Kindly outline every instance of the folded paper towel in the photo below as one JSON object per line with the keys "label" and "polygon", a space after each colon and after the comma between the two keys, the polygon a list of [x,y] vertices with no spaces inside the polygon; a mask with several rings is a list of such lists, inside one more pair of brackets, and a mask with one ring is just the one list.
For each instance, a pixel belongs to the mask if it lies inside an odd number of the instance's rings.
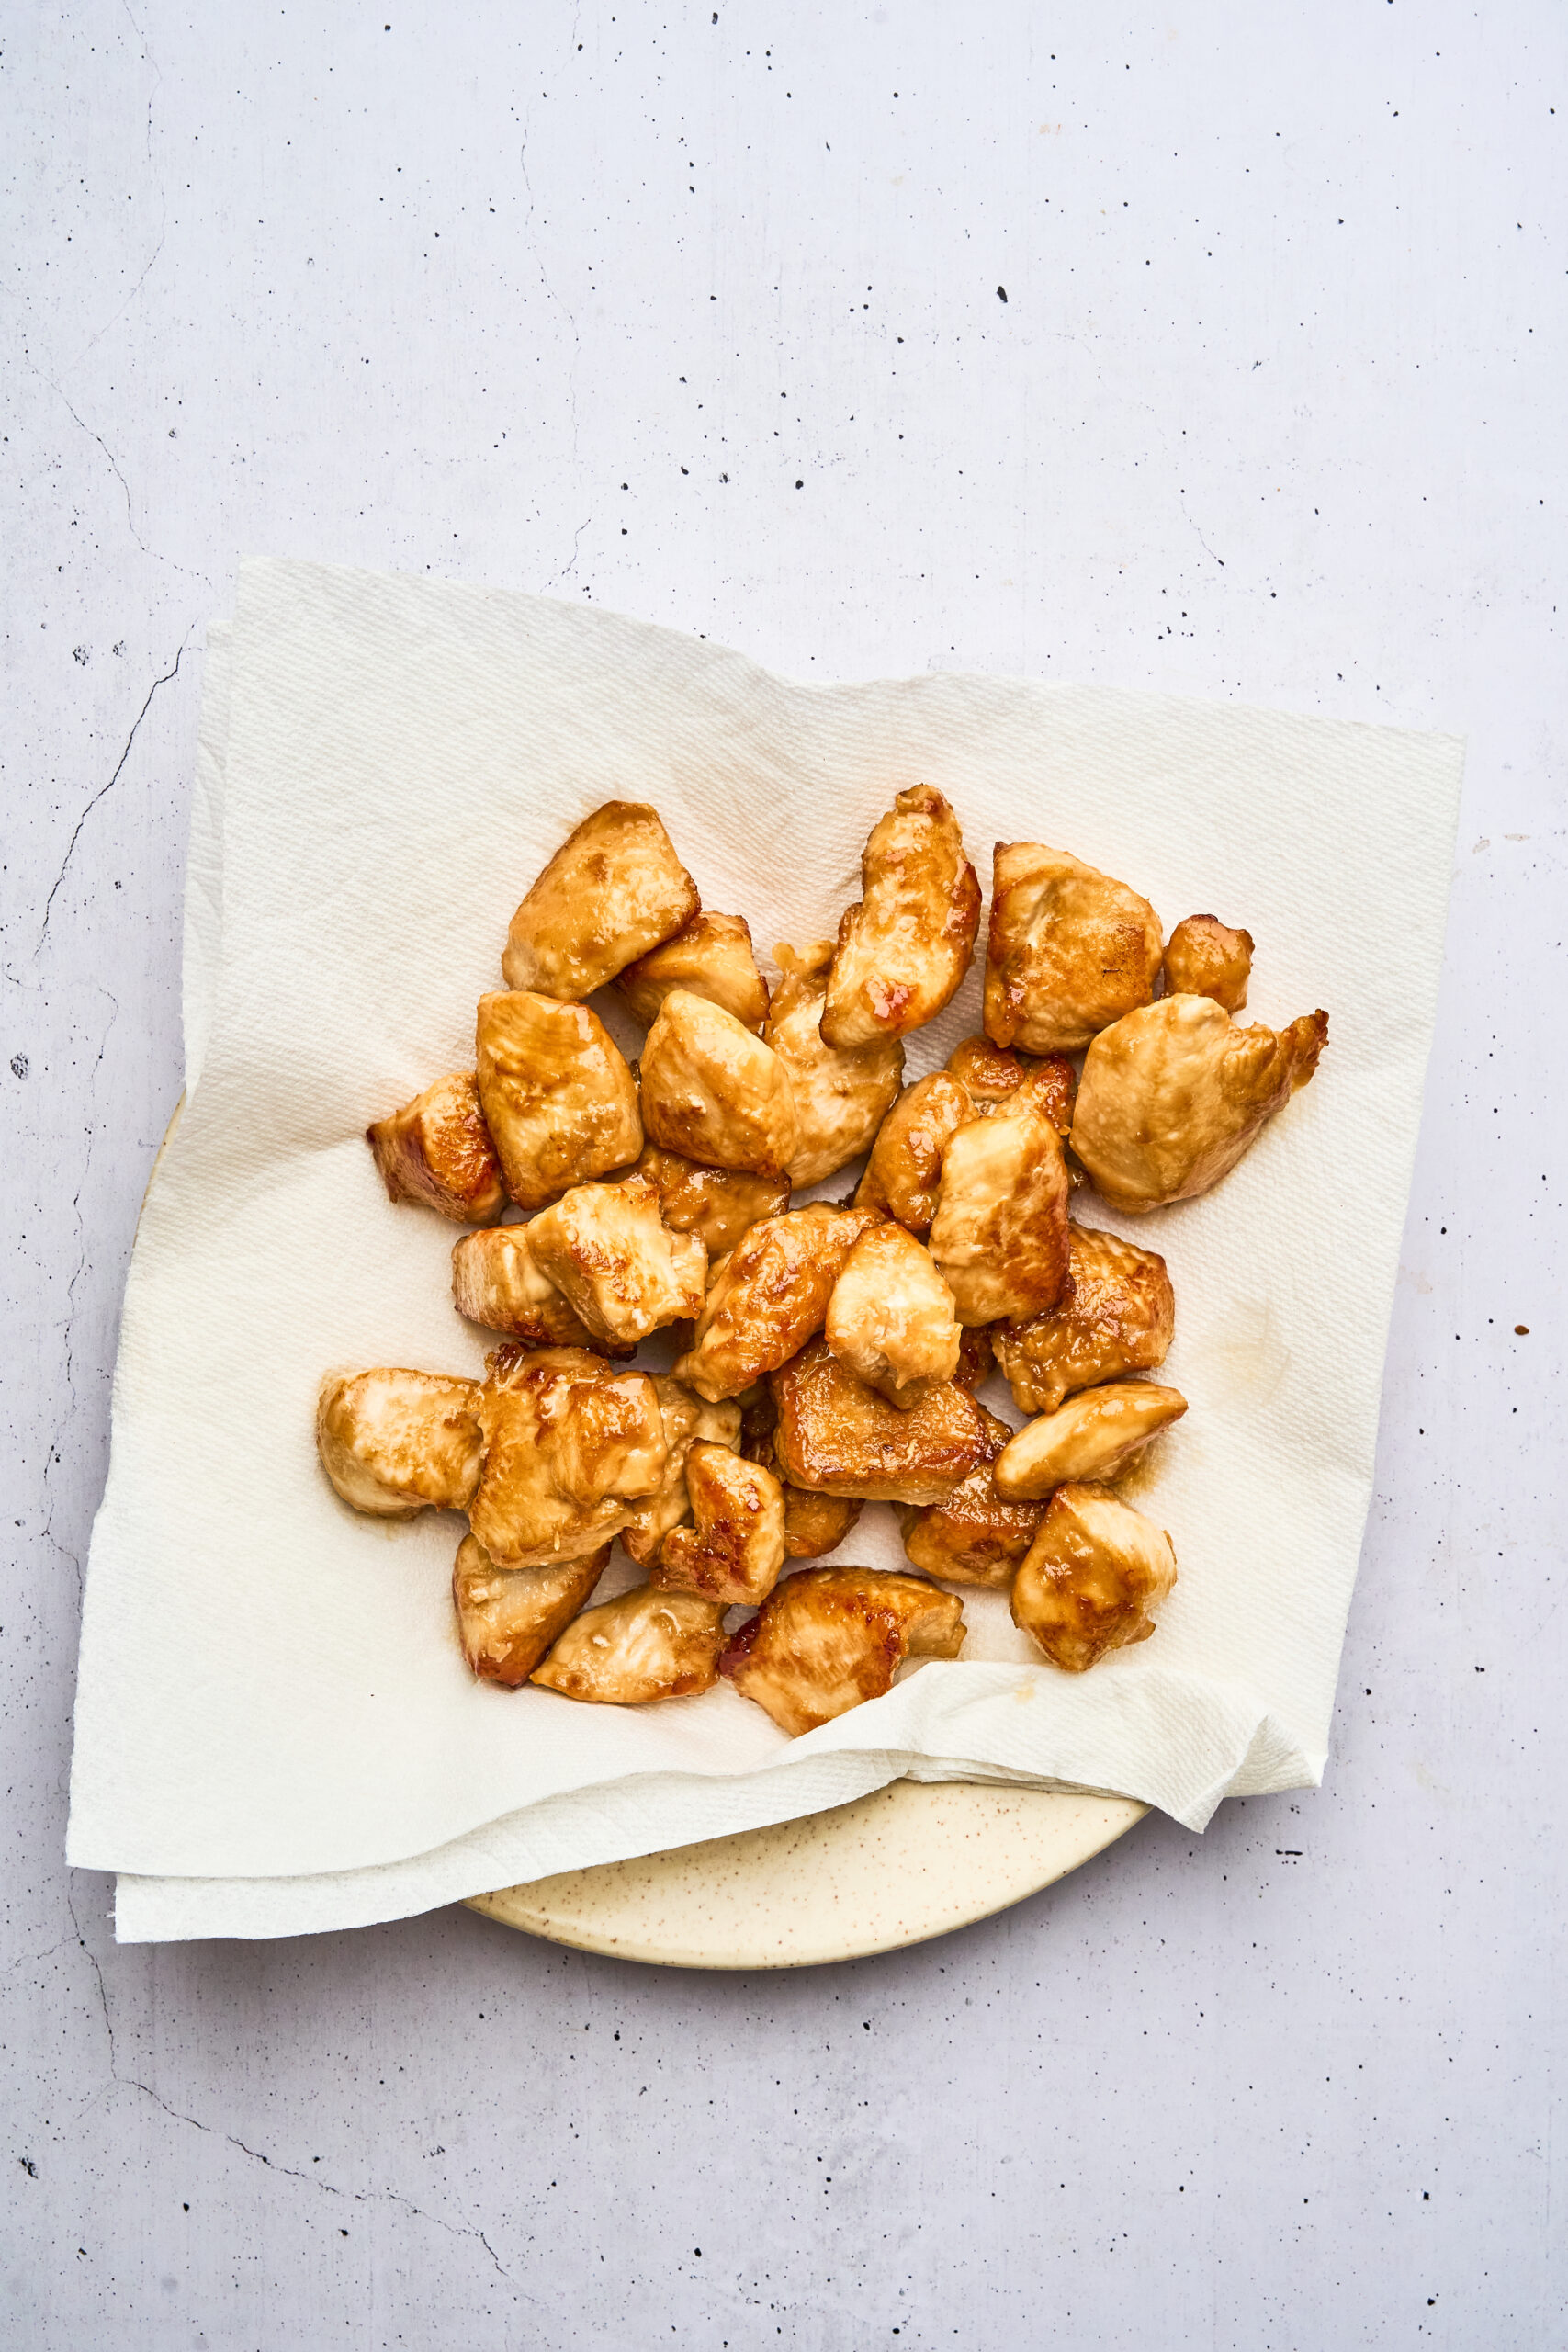
{"label": "folded paper towel", "polygon": [[[1144,1798],[1199,1829],[1224,1795],[1313,1784],[1322,1774],[1341,1638],[1370,1491],[1381,1369],[1438,980],[1461,749],[1453,741],[1140,695],[950,675],[832,689],[793,685],[680,634],[534,597],[266,560],[243,568],[234,624],[209,639],[186,937],[186,1107],[149,1193],[126,1293],[107,1489],[94,1533],[81,1652],[69,1860],[118,1872],[121,1937],[280,1934],[398,1917],[490,1887],[832,1806],[904,1773],[1084,1786]],[[337,1502],[313,1457],[313,1399],[325,1368],[389,1363],[477,1374],[487,1344],[449,1306],[450,1227],[385,1198],[362,1136],[367,1123],[472,1057],[474,1001],[492,986],[513,905],[569,828],[608,797],[653,800],[710,908],[746,914],[761,947],[825,936],[854,896],[864,833],[898,788],[923,780],[949,795],[984,880],[994,838],[1060,844],[1147,894],[1166,922],[1212,910],[1258,941],[1250,1016],[1276,1023],[1325,1004],[1334,1026],[1320,1074],[1215,1193],[1145,1218],[1120,1218],[1085,1193],[1083,1213],[1167,1254],[1179,1309],[1168,1374],[1191,1405],[1136,1480],[1136,1500],[1171,1532],[1182,1574],[1154,1639],[1076,1679],[1042,1665],[997,1594],[967,1592],[965,1657],[909,1672],[888,1695],[793,1743],[730,1688],[636,1711],[476,1685],[457,1651],[448,1592],[457,1521],[373,1521]],[[936,1065],[979,1018],[976,973],[951,1009],[910,1043],[909,1075]],[[857,1560],[904,1564],[892,1512],[870,1506],[848,1549]]]}

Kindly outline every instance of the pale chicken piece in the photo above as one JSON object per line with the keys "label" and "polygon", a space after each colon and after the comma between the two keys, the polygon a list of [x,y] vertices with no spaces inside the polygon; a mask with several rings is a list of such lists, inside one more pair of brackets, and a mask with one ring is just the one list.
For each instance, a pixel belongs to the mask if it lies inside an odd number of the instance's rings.
{"label": "pale chicken piece", "polygon": [[1271,1116],[1312,1077],[1328,1036],[1328,1015],[1321,1010],[1295,1020],[1280,1033],[1262,1025],[1237,1028],[1223,1007],[1209,997],[1177,994],[1133,1012],[1097,1037],[1086,1057],[1074,1117],[1071,1146],[1100,1195],[1115,1208],[1138,1213],[1204,1193],[1230,1171]]}
{"label": "pale chicken piece", "polygon": [[920,786],[901,792],[870,834],[862,860],[863,899],[848,908],[840,921],[822,1023],[824,1037],[834,1046],[848,1047],[906,1035],[932,1019],[953,997],[970,966],[979,922],[982,895],[956,820],[947,799],[931,786]]}
{"label": "pale chicken piece", "polygon": [[890,1690],[905,1658],[957,1657],[966,1634],[961,1601],[916,1577],[847,1566],[800,1570],[785,1578],[729,1643],[719,1668],[741,1693],[761,1706],[786,1733],[797,1736]]}
{"label": "pale chicken piece", "polygon": [[603,1357],[584,1350],[558,1348],[530,1351],[506,1346],[490,1356],[479,1408],[485,1459],[469,1510],[471,1530],[500,1569],[538,1566],[592,1551],[618,1532],[641,1498],[659,1491],[669,1454],[653,1381],[638,1371],[615,1375]]}
{"label": "pale chicken piece", "polygon": [[819,1558],[840,1548],[858,1521],[863,1507],[858,1499],[813,1494],[792,1485],[784,1476],[777,1456],[775,1442],[777,1412],[770,1391],[764,1385],[745,1408],[741,1449],[747,1458],[769,1469],[781,1483],[784,1517],[784,1549],[786,1560]]}
{"label": "pale chicken piece", "polygon": [[795,1142],[787,1168],[793,1184],[800,1189],[821,1181],[866,1151],[898,1093],[905,1054],[896,1036],[874,1036],[870,1041],[842,1047],[828,1043],[821,1028],[831,944],[824,942],[798,951],[783,943],[773,952],[784,976],[773,994],[763,1035],[787,1073],[795,1115]]}
{"label": "pale chicken piece", "polygon": [[949,1057],[946,1070],[962,1083],[980,1114],[1012,1099],[1026,1083],[1047,1112],[1064,1140],[1070,1131],[1077,1080],[1072,1063],[1064,1054],[1040,1056],[1020,1053],[995,1045],[981,1035],[964,1039]]}
{"label": "pale chicken piece", "polygon": [[783,1475],[794,1485],[817,1493],[922,1505],[942,1500],[986,1458],[986,1416],[974,1396],[953,1382],[934,1388],[909,1410],[899,1410],[846,1369],[819,1336],[769,1379],[779,1419],[774,1442]]}
{"label": "pale chicken piece", "polygon": [[1056,1489],[1037,1536],[1015,1579],[1010,1611],[1015,1623],[1037,1642],[1054,1665],[1068,1672],[1084,1672],[1109,1651],[1147,1639],[1155,1630],[1152,1612],[1166,1599],[1177,1579],[1177,1564],[1168,1535],[1141,1513],[1094,1484],[1071,1484]]}
{"label": "pale chicken piece", "polygon": [[568,1626],[529,1679],[536,1684],[580,1702],[629,1705],[705,1691],[716,1681],[718,1657],[725,1645],[722,1606],[691,1592],[657,1590],[644,1585],[583,1612]]}
{"label": "pale chicken piece", "polygon": [[557,1637],[584,1606],[609,1561],[613,1546],[607,1543],[592,1553],[544,1566],[501,1571],[471,1533],[460,1544],[454,1569],[453,1592],[461,1645],[469,1668],[478,1678],[513,1688],[523,1684]]}
{"label": "pale chicken piece", "polygon": [[1046,1509],[1042,1502],[1008,1502],[997,1492],[992,1465],[1014,1432],[997,1416],[985,1413],[987,1458],[944,1501],[917,1511],[905,1509],[899,1512],[905,1550],[913,1566],[930,1575],[951,1582],[993,1588],[1009,1586],[1033,1540]]}
{"label": "pale chicken piece", "polygon": [[997,1460],[994,1474],[998,1493],[1009,1501],[1041,1499],[1063,1484],[1112,1480],[1163,1430],[1188,1411],[1186,1400],[1178,1390],[1147,1382],[1111,1382],[1077,1394],[1051,1413],[1032,1420],[1012,1437]]}
{"label": "pale chicken piece", "polygon": [[461,1510],[468,1506],[480,1473],[479,1385],[471,1381],[398,1367],[378,1367],[354,1374],[328,1374],[320,1389],[316,1422],[318,1450],[323,1469],[340,1497],[356,1510],[375,1516],[406,1518],[427,1507]]}
{"label": "pale chicken piece", "polygon": [[692,1348],[674,1366],[675,1374],[712,1402],[738,1396],[765,1374],[786,1363],[822,1327],[832,1289],[853,1245],[863,1232],[880,1221],[874,1211],[817,1204],[759,1222],[743,1238],[712,1281]]}
{"label": "pale chicken piece", "polygon": [[479,1097],[513,1201],[527,1211],[542,1207],[569,1187],[634,1161],[643,1144],[637,1091],[630,1069],[595,1014],[585,1006],[527,991],[489,993],[479,999],[476,1023]]}
{"label": "pale chicken piece", "polygon": [[1070,1223],[1067,1276],[1054,1307],[1027,1321],[998,1324],[994,1334],[995,1355],[1019,1408],[1029,1413],[1053,1413],[1068,1395],[1126,1373],[1156,1369],[1164,1362],[1174,1334],[1174,1294],[1164,1258],[1110,1233]]}
{"label": "pale chicken piece", "polygon": [[741,1410],[736,1403],[707,1404],[670,1374],[652,1374],[668,1451],[665,1473],[659,1489],[637,1506],[620,1531],[620,1541],[628,1556],[640,1567],[649,1568],[657,1558],[665,1535],[687,1518],[691,1506],[686,1473],[688,1456],[696,1442],[709,1442],[738,1452],[741,1442]]}
{"label": "pale chicken piece", "polygon": [[742,917],[705,911],[695,915],[676,935],[625,968],[614,982],[637,1021],[651,1025],[669,992],[679,988],[722,1007],[753,1032],[760,1032],[768,1009],[769,990],[757,967],[750,927]]}
{"label": "pale chicken piece", "polygon": [[632,1172],[649,1177],[659,1188],[663,1222],[673,1231],[697,1235],[705,1244],[711,1262],[728,1255],[754,1223],[784,1211],[789,1205],[791,1188],[787,1176],[765,1176],[740,1170],[709,1168],[653,1143],[646,1143]]}
{"label": "pale chicken piece", "polygon": [[1246,1005],[1255,942],[1246,930],[1230,929],[1212,915],[1196,915],[1178,922],[1166,945],[1163,961],[1166,995],[1193,994],[1211,998],[1232,1014]]}
{"label": "pale chicken piece", "polygon": [[513,918],[502,966],[508,988],[568,1000],[581,1000],[684,927],[700,911],[699,891],[680,861],[655,808],[647,804],[614,801],[604,804],[575,829],[534,882]]}
{"label": "pale chicken piece", "polygon": [[976,1103],[959,1080],[944,1071],[919,1080],[902,1092],[883,1121],[854,1197],[857,1205],[875,1207],[919,1237],[928,1231],[937,1208],[942,1159],[952,1136],[976,1115]]}
{"label": "pale chicken piece", "polygon": [[389,1199],[418,1201],[457,1223],[485,1225],[500,1215],[506,1202],[501,1162],[480,1109],[476,1075],[470,1071],[446,1076],[387,1118],[371,1125],[365,1132]]}
{"label": "pale chicken piece", "polygon": [[642,1114],[648,1136],[665,1149],[712,1166],[777,1177],[786,1171],[795,1147],[795,1113],[788,1075],[771,1047],[722,1008],[679,988],[666,997],[645,1041],[640,1064]]}
{"label": "pale chicken piece", "polygon": [[1069,1184],[1061,1138],[1046,1110],[1027,1084],[1011,1100],[961,1127],[949,1142],[943,1158],[938,1204],[928,1238],[931,1256],[955,1298],[959,1320],[968,1327],[1028,1317],[1051,1306],[1060,1291],[1067,1266]]}
{"label": "pale chicken piece", "polygon": [[502,1224],[467,1236],[456,1242],[452,1261],[453,1298],[457,1310],[472,1322],[535,1346],[593,1346],[596,1341],[572,1306],[536,1263],[529,1238],[529,1227]]}
{"label": "pale chicken piece", "polygon": [[909,1410],[933,1388],[955,1379],[962,1340],[952,1294],[922,1245],[896,1223],[870,1228],[853,1246],[830,1295],[824,1328],[828,1346],[858,1377],[900,1410]]}
{"label": "pale chicken piece", "polygon": [[1074,1052],[1087,1046],[1099,1032],[1152,997],[1163,954],[1161,925],[1147,899],[1066,853],[1035,842],[997,845],[984,1001],[984,1031],[994,1043],[1042,1055]]}
{"label": "pale chicken piece", "polygon": [[698,1442],[692,1446],[685,1467],[694,1525],[678,1525],[664,1537],[659,1561],[649,1580],[655,1589],[697,1592],[723,1606],[758,1604],[773,1590],[785,1560],[784,1506],[780,1481],[766,1468],[719,1445]]}
{"label": "pale chicken piece", "polygon": [[671,1233],[661,1218],[659,1188],[649,1178],[632,1174],[618,1183],[577,1185],[533,1219],[527,1229],[534,1260],[599,1340],[631,1348],[660,1327],[700,1314],[705,1295],[706,1250],[697,1236]]}

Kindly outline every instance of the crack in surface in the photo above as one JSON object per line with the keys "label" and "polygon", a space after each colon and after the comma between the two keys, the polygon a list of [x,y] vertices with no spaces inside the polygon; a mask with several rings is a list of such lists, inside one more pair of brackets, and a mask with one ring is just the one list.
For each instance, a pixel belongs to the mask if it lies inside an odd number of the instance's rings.
{"label": "crack in surface", "polygon": [[36,954],[41,953],[48,935],[52,903],[64,876],[84,828],[94,808],[113,789],[124,769],[139,730],[158,691],[176,676],[191,633],[187,628],[170,670],[154,680],[130,729],[116,766],[108,780],[92,796],[77,821],[58,872],[46,899],[41,927]]}

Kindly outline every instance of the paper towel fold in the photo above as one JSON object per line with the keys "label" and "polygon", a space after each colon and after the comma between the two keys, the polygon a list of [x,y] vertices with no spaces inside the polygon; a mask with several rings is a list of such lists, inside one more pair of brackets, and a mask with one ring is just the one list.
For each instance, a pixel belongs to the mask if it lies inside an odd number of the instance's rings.
{"label": "paper towel fold", "polygon": [[[709,644],[549,601],[271,561],[244,567],[233,629],[209,638],[186,930],[186,1110],[148,1197],[126,1294],[107,1490],[94,1534],[83,1634],[69,1850],[73,1864],[119,1871],[120,1936],[271,1935],[395,1917],[482,1888],[702,1838],[838,1804],[906,1772],[1088,1786],[1145,1799],[1199,1829],[1222,1796],[1316,1781],[1370,1488],[1382,1362],[1436,991],[1461,751],[1452,741],[1126,694],[953,676],[829,689],[791,685]],[[472,1066],[474,1001],[491,986],[514,902],[569,828],[607,797],[653,799],[711,908],[747,914],[761,947],[828,935],[857,886],[863,838],[897,788],[919,780],[948,793],[985,881],[992,839],[1043,838],[1134,884],[1170,923],[1194,910],[1248,926],[1258,943],[1250,1016],[1276,1023],[1324,1004],[1333,1023],[1320,1073],[1214,1193],[1140,1220],[1114,1216],[1086,1191],[1077,1213],[1164,1251],[1177,1292],[1177,1337],[1166,1372],[1191,1405],[1126,1491],[1172,1532],[1181,1573],[1155,1639],[1076,1679],[1043,1666],[996,1594],[965,1591],[965,1657],[910,1671],[887,1696],[793,1744],[732,1689],[625,1712],[474,1684],[456,1645],[448,1587],[457,1521],[373,1522],[338,1504],[315,1465],[310,1416],[324,1367],[389,1362],[476,1373],[486,1343],[449,1306],[450,1227],[382,1194],[362,1130],[444,1070]],[[908,1044],[913,1076],[978,1024],[977,974],[952,1009]],[[846,1555],[902,1565],[893,1514],[869,1507]],[[605,1593],[635,1578],[618,1555]]]}

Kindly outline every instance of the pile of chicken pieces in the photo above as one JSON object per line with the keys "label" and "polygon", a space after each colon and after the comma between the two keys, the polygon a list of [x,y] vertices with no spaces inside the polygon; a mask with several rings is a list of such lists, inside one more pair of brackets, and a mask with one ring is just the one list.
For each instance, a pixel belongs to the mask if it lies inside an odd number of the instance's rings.
{"label": "pile of chicken pieces", "polygon": [[[474,1069],[443,1078],[367,1134],[388,1193],[467,1226],[451,1261],[457,1312],[502,1337],[480,1382],[388,1366],[327,1377],[318,1405],[321,1464],[345,1504],[385,1518],[446,1509],[468,1515],[453,1577],[462,1650],[479,1678],[624,1705],[705,1691],[722,1675],[794,1736],[887,1690],[905,1660],[957,1657],[966,1632],[957,1587],[1009,1588],[1013,1618],[1057,1668],[1077,1673],[1147,1635],[1178,1573],[1169,1537],[1112,1488],[1187,1401],[1154,1380],[1174,1335],[1174,1297],[1164,1258],[1068,1215],[1084,1178],[1121,1212],[1146,1212],[1216,1184],[1317,1064],[1328,1018],[1240,1028],[1254,943],[1207,915],[1163,928],[1145,898],[1066,853],[1031,842],[997,846],[980,1035],[964,1040],[942,1069],[904,1084],[905,1041],[951,1002],[975,956],[982,894],[943,795],[922,785],[901,792],[866,842],[861,897],[831,941],[774,949],[781,979],[769,990],[743,918],[707,911],[653,807],[611,801],[575,829],[521,901],[501,962],[505,987],[479,1001]],[[909,1573],[839,1564],[784,1570],[839,1552],[868,1499],[897,1506]],[[587,999],[612,984],[647,1035],[629,1064]],[[616,1539],[646,1581],[589,1607]],[[1016,1431],[975,1396],[995,1367],[1028,1421]],[[852,1195],[791,1207],[792,1196],[864,1159]],[[629,1365],[640,1343],[667,1329],[681,1348],[669,1374]]]}

